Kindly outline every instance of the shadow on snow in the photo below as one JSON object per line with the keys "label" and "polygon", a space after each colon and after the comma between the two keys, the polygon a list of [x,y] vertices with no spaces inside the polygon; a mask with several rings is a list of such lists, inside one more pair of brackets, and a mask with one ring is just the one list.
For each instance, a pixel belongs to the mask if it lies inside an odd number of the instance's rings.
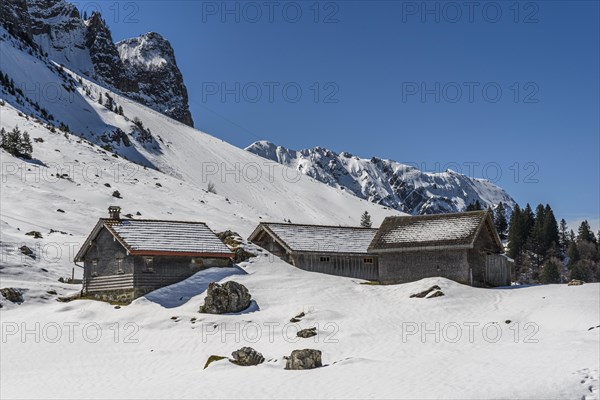
{"label": "shadow on snow", "polygon": [[[202,293],[208,289],[208,285],[212,282],[218,282],[231,276],[248,274],[244,270],[237,266],[222,268],[215,267],[200,271],[185,280],[156,290],[149,293],[144,296],[147,300],[158,304],[165,308],[173,308],[178,307],[186,303],[192,298]],[[246,312],[255,304],[252,304]]]}

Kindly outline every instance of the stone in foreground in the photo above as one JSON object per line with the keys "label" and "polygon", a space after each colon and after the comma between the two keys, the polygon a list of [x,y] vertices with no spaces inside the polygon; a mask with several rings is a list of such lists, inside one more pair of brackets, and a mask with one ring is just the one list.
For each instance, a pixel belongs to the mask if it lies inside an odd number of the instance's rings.
{"label": "stone in foreground", "polygon": [[261,353],[250,347],[244,347],[232,353],[232,359],[228,359],[232,363],[241,366],[254,366],[263,363],[265,359],[264,358]]}
{"label": "stone in foreground", "polygon": [[233,313],[241,312],[249,307],[251,302],[251,296],[247,288],[243,285],[234,281],[229,281],[221,285],[215,282],[209,284],[208,290],[204,305],[200,307],[199,311],[202,313],[216,314]]}
{"label": "stone in foreground", "polygon": [[410,298],[423,298],[427,297],[430,293],[435,291],[438,290],[438,291],[442,289],[437,285],[434,285],[428,289],[418,293],[410,295]]}
{"label": "stone in foreground", "polygon": [[301,350],[294,350],[289,357],[286,357],[287,360],[285,369],[290,370],[301,370],[312,369],[322,367],[321,354],[321,350],[307,349]]}
{"label": "stone in foreground", "polygon": [[300,330],[297,332],[297,336],[301,338],[309,338],[317,335],[316,327],[314,327],[312,328],[304,329]]}

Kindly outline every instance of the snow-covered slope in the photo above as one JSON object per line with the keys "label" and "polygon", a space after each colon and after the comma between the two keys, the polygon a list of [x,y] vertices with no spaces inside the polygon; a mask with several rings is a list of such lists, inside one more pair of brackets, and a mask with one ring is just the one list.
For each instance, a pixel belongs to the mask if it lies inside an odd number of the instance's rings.
{"label": "snow-covered slope", "polygon": [[[265,254],[237,268],[205,270],[183,282],[157,291],[122,308],[95,301],[56,302],[42,290],[34,297],[28,292],[26,302],[0,313],[7,333],[1,347],[2,380],[0,395],[4,398],[266,398],[545,399],[598,399],[599,318],[599,283],[573,287],[562,285],[491,289],[470,288],[438,277],[403,285],[385,286],[364,285],[353,279],[305,272]],[[247,286],[258,307],[237,315],[210,315],[198,313],[209,282],[234,280]],[[284,356],[303,348],[321,349],[324,367],[308,371],[286,371]],[[264,355],[266,362],[256,367],[239,367],[223,359],[203,368],[210,355],[227,356],[244,345],[253,347]],[[408,296],[436,284],[440,286],[446,296],[430,299],[415,299]],[[296,330],[316,326],[319,335],[308,339],[296,338]],[[297,323],[289,323],[289,319],[302,311],[307,315]],[[45,289],[55,288],[62,295],[67,290],[48,285]],[[21,328],[30,330],[23,340]],[[36,343],[35,325],[40,332]]]}
{"label": "snow-covered slope", "polygon": [[362,159],[346,152],[338,153],[319,147],[299,151],[291,150],[267,141],[257,141],[245,149],[264,158],[286,165],[333,187],[340,188],[369,201],[415,215],[464,211],[467,205],[478,200],[482,205],[495,207],[501,202],[505,204],[508,216],[515,203],[511,196],[502,189],[488,180],[472,178],[451,170],[439,173],[429,173],[423,172],[414,167],[391,160],[385,160],[374,157],[370,159]]}

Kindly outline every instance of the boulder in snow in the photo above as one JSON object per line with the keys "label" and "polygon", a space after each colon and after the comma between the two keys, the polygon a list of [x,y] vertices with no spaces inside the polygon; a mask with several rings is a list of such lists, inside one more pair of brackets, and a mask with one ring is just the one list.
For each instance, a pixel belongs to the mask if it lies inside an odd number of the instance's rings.
{"label": "boulder in snow", "polygon": [[568,286],[579,286],[584,284],[584,282],[580,280],[572,279],[569,283],[568,281]]}
{"label": "boulder in snow", "polygon": [[[410,295],[410,298],[423,298],[427,297],[427,298],[440,296],[444,294],[441,292],[441,288],[437,285],[434,285],[428,289],[418,293]],[[435,291],[440,291],[441,295],[429,296],[427,295]]]}
{"label": "boulder in snow", "polygon": [[250,347],[244,347],[232,353],[232,359],[228,360],[232,363],[241,366],[253,366],[257,365],[261,363],[265,360],[261,353]]}
{"label": "boulder in snow", "polygon": [[317,335],[316,327],[312,327],[314,328],[303,329],[297,332],[297,336],[301,338],[309,338]]}
{"label": "boulder in snow", "polygon": [[221,285],[215,282],[209,284],[208,290],[204,305],[200,307],[200,312],[203,313],[215,314],[234,313],[242,311],[248,308],[251,302],[251,296],[247,288],[243,285],[234,281],[229,281]]}
{"label": "boulder in snow", "polygon": [[287,360],[285,369],[290,370],[299,370],[312,369],[322,367],[321,354],[321,350],[307,349],[301,350],[294,350],[289,357],[286,357]]}

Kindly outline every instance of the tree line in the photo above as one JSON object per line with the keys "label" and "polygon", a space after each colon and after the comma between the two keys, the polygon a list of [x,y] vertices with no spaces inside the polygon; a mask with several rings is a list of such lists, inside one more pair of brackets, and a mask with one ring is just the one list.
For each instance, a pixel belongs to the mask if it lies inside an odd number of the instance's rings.
{"label": "tree line", "polygon": [[10,154],[16,157],[20,157],[26,159],[31,159],[32,157],[33,146],[29,134],[26,132],[21,132],[17,126],[12,130],[7,132],[4,128],[0,128],[0,148],[4,149]]}
{"label": "tree line", "polygon": [[517,204],[512,212],[508,226],[508,244],[507,255],[515,260],[514,280],[521,283],[559,283],[574,279],[582,280],[588,282],[600,282],[600,253],[597,239],[586,220],[581,223],[576,234],[562,218],[559,224],[550,205],[539,204],[534,211],[528,203],[523,209]]}

